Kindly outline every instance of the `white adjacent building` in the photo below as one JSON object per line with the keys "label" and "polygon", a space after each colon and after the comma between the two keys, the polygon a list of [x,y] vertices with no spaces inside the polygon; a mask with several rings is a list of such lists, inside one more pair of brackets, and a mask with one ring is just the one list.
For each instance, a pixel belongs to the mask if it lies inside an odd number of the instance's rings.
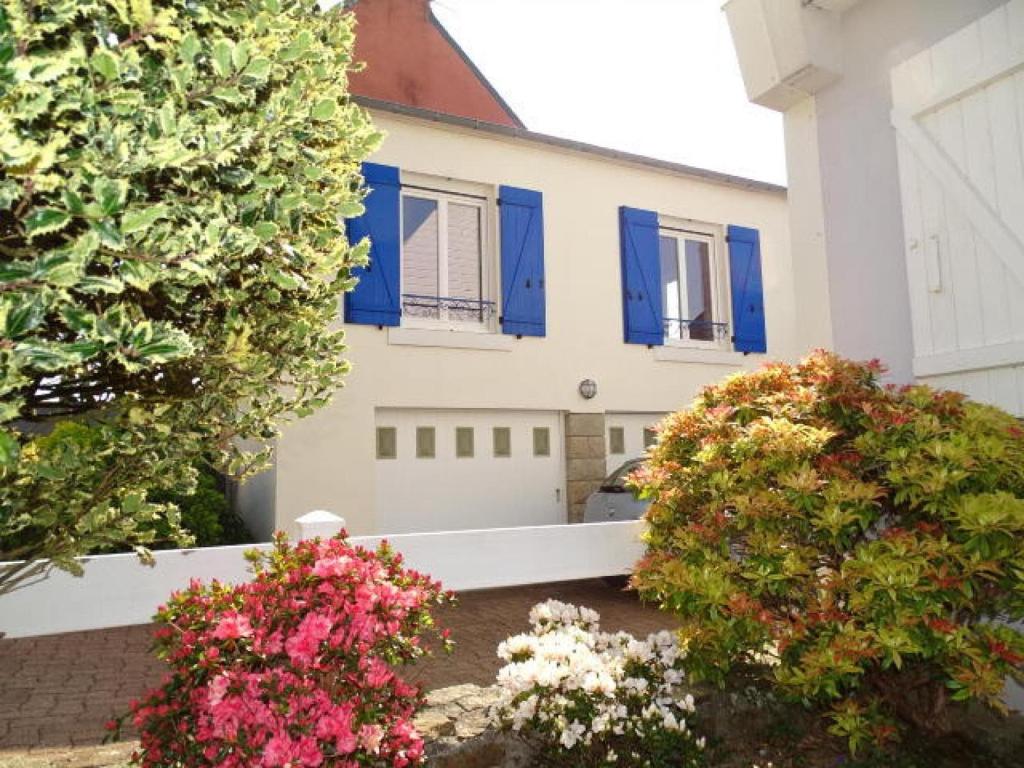
{"label": "white adjacent building", "polygon": [[809,295],[803,280],[827,283],[828,302],[798,303],[798,323],[822,330],[818,342],[854,358],[881,357],[897,381],[916,379],[1024,414],[1024,1],[1015,0],[730,0],[725,6],[750,99],[785,115],[791,232],[798,296]]}

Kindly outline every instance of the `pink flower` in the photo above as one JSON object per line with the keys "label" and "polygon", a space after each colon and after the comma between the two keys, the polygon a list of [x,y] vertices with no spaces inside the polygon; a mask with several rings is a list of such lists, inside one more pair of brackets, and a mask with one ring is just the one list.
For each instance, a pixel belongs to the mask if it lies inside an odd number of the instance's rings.
{"label": "pink flower", "polygon": [[302,620],[296,633],[285,642],[285,650],[293,663],[301,667],[311,665],[318,654],[320,643],[329,635],[332,623],[326,616],[311,613]]}
{"label": "pink flower", "polygon": [[323,579],[344,576],[346,573],[352,560],[346,556],[340,556],[338,557],[327,557],[317,560],[314,565],[312,571],[315,576]]}
{"label": "pink flower", "polygon": [[359,729],[358,736],[358,740],[359,746],[371,753],[375,754],[379,751],[381,742],[383,737],[383,731],[379,726],[373,725],[364,725]]}
{"label": "pink flower", "polygon": [[371,658],[367,664],[366,680],[369,687],[377,689],[382,688],[390,682],[393,677],[393,673],[386,663],[376,658]]}
{"label": "pink flower", "polygon": [[222,674],[215,677],[208,685],[208,700],[210,705],[217,705],[222,701],[228,690],[229,686],[229,680],[227,674]]}
{"label": "pink flower", "polygon": [[285,768],[292,765],[297,756],[296,745],[286,735],[274,735],[267,743],[264,749],[262,765],[266,768]]}
{"label": "pink flower", "polygon": [[156,645],[171,669],[162,684],[131,705],[132,720],[140,732],[141,747],[136,761],[144,768],[161,768],[171,762],[225,768],[325,768],[358,768],[369,761],[390,768],[406,768],[422,760],[422,741],[409,720],[420,705],[419,687],[400,680],[392,666],[418,655],[427,608],[446,599],[435,581],[402,567],[393,553],[352,548],[343,538],[290,545],[279,539],[273,560],[267,560],[252,581],[237,585],[195,583],[175,595],[159,612]]}
{"label": "pink flower", "polygon": [[230,611],[225,613],[221,618],[212,634],[215,639],[236,639],[244,637],[249,637],[254,633],[248,618],[240,615],[234,611]]}
{"label": "pink flower", "polygon": [[317,768],[323,761],[323,755],[319,747],[315,738],[307,736],[302,738],[298,745],[296,753],[300,764],[309,768]]}

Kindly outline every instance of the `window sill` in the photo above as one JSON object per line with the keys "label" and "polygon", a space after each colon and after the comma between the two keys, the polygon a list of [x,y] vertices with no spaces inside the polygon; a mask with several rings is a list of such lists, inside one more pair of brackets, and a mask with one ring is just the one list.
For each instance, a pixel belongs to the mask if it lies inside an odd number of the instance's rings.
{"label": "window sill", "polygon": [[744,367],[748,357],[739,352],[727,350],[695,347],[686,347],[666,345],[654,348],[654,357],[656,361],[687,363],[726,366],[738,368]]}
{"label": "window sill", "polygon": [[388,345],[395,345],[500,351],[511,351],[513,344],[512,337],[502,334],[471,331],[444,330],[392,327],[388,329]]}

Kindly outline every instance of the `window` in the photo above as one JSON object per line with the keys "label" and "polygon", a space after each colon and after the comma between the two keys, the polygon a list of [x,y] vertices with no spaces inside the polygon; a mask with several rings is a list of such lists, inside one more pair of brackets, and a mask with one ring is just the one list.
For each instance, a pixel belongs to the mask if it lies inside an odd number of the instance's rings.
{"label": "window", "polygon": [[714,233],[663,227],[659,233],[659,252],[666,342],[700,346],[718,346],[726,340],[727,334],[720,288],[721,278]]}
{"label": "window", "polygon": [[401,279],[403,324],[416,327],[453,328],[469,330],[491,330],[495,317],[490,287],[492,276],[487,256],[487,202],[482,196],[432,190],[411,186],[402,193],[402,230]]}
{"label": "window", "polygon": [[656,445],[658,437],[657,429],[649,427],[643,429],[643,442],[645,449]]}
{"label": "window", "polygon": [[550,456],[550,430],[546,427],[535,427],[533,430],[533,452],[535,457],[545,457]]}
{"label": "window", "polygon": [[609,454],[625,454],[625,431],[623,427],[609,427]]}
{"label": "window", "polygon": [[493,427],[493,456],[499,458],[511,457],[511,429],[508,427]]}
{"label": "window", "polygon": [[456,458],[472,458],[474,455],[474,429],[471,427],[456,427],[455,433],[456,439]]}
{"label": "window", "polygon": [[394,427],[377,427],[376,432],[376,455],[377,459],[397,459],[397,429]]}
{"label": "window", "polygon": [[436,433],[434,427],[416,427],[416,458],[436,458]]}

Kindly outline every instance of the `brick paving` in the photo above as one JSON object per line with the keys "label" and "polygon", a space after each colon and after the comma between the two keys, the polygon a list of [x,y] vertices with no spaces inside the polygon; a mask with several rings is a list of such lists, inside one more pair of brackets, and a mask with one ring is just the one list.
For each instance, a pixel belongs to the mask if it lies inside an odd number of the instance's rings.
{"label": "brick paving", "polygon": [[[16,758],[46,750],[46,755],[58,755],[60,748],[98,744],[104,735],[103,724],[115,714],[126,711],[128,701],[159,681],[164,667],[149,654],[150,629],[147,625],[33,638],[0,640],[0,765],[13,765]],[[464,683],[491,684],[499,666],[494,652],[500,640],[526,629],[529,607],[550,597],[594,608],[602,614],[602,628],[612,631],[622,629],[641,636],[671,625],[671,618],[639,602],[634,595],[595,580],[462,593],[457,606],[439,613],[439,624],[450,627],[457,647],[452,655],[428,658],[405,670],[407,678],[422,683],[427,690]]]}

